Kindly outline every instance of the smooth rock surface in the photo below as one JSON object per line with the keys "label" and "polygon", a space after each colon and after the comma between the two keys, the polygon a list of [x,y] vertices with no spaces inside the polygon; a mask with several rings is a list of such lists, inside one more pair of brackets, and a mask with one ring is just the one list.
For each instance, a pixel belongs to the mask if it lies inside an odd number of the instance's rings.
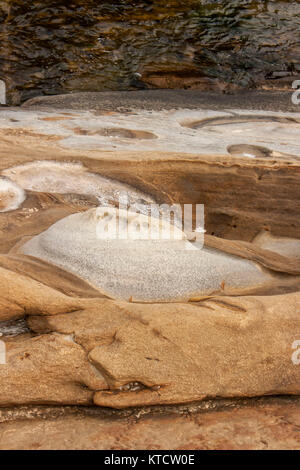
{"label": "smooth rock surface", "polygon": [[[267,148],[266,158],[272,161],[278,158],[283,161],[290,157],[299,158],[300,113],[297,108],[292,112],[277,112],[270,110],[250,110],[233,107],[229,102],[227,107],[220,106],[216,109],[191,109],[184,107],[184,98],[180,109],[136,109],[125,111],[106,111],[104,106],[94,112],[88,108],[83,110],[76,108],[76,95],[72,101],[74,108],[73,112],[64,107],[55,113],[42,108],[35,110],[34,106],[3,110],[0,115],[0,123],[3,130],[14,129],[28,133],[39,136],[56,136],[60,146],[67,149],[81,149],[93,151],[170,152],[198,155],[216,155],[229,156],[231,147],[248,145]],[[85,183],[85,186],[101,184],[100,175],[94,183],[89,172],[83,168],[82,178],[90,177],[90,183]],[[233,154],[233,161],[241,157],[245,162],[250,159],[249,152],[241,152],[237,155]],[[69,170],[76,173],[76,166],[69,165]],[[29,164],[27,168],[28,175],[33,171]],[[8,170],[5,174],[10,177],[12,172]],[[17,173],[16,178],[20,176],[21,168]],[[63,166],[60,173],[57,169],[58,175],[63,173]],[[26,172],[26,166],[21,173]],[[149,133],[153,138],[149,139]],[[69,159],[73,162],[73,156]]]}
{"label": "smooth rock surface", "polygon": [[[39,303],[38,295],[31,298],[32,305],[27,322],[30,329],[36,336],[23,338],[2,338],[7,343],[7,363],[0,366],[1,405],[40,403],[75,404],[89,403],[93,399],[96,405],[114,408],[123,408],[148,405],[188,403],[216,397],[248,397],[266,395],[299,394],[300,370],[295,359],[297,352],[294,347],[299,323],[299,293],[277,296],[261,297],[217,297],[189,304],[142,304],[112,301],[108,299],[73,299],[72,310],[63,297],[55,299],[63,314],[47,315],[45,309],[36,316],[34,307]],[[36,386],[36,379],[41,376],[40,385]],[[37,293],[32,282],[31,293]]]}
{"label": "smooth rock surface", "polygon": [[94,196],[100,203],[113,203],[117,204],[122,197],[126,196],[132,205],[137,204],[144,204],[156,202],[147,195],[132,188],[128,185],[112,180],[104,178],[97,174],[89,172],[81,163],[75,163],[48,161],[34,162],[4,170],[2,174],[18,184],[21,188],[37,192],[42,192],[64,194],[78,194],[90,196]]}
{"label": "smooth rock surface", "polygon": [[13,211],[19,208],[19,207],[24,201],[26,197],[23,189],[12,181],[7,178],[0,177],[0,212],[4,212]]}
{"label": "smooth rock surface", "polygon": [[264,249],[272,251],[291,258],[300,258],[300,240],[284,237],[276,237],[272,236],[269,232],[263,232],[255,238],[254,243],[258,246]]}
{"label": "smooth rock surface", "polygon": [[210,295],[226,288],[227,294],[265,287],[272,282],[272,277],[250,261],[240,259],[209,248],[196,247],[187,241],[165,240],[112,240],[99,238],[98,229],[102,218],[98,216],[97,208],[87,212],[72,215],[58,222],[46,231],[29,241],[21,247],[22,253],[36,257],[52,263],[73,273],[86,280],[110,296],[122,300],[149,301],[187,301],[191,298],[203,295]]}

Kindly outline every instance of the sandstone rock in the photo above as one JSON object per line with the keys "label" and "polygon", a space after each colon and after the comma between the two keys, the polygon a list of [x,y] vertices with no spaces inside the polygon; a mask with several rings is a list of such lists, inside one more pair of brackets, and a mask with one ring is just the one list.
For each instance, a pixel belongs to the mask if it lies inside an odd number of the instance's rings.
{"label": "sandstone rock", "polygon": [[[103,297],[100,292],[92,287],[81,279],[55,266],[33,257],[12,254],[8,256],[0,255],[0,267],[12,272],[20,274],[38,282],[43,285],[49,287],[58,292],[70,297],[83,298],[96,298]],[[33,283],[31,289],[34,293]]]}
{"label": "sandstone rock", "polygon": [[79,195],[66,195],[43,193],[35,193],[27,191],[27,198],[19,209],[14,210],[13,212],[0,214],[0,252],[5,254],[15,247],[24,239],[40,233],[41,230],[45,230],[59,219],[78,211],[97,206],[98,202],[85,196],[84,202]]}
{"label": "sandstone rock", "polygon": [[[273,283],[270,275],[260,270],[254,263],[207,248],[198,248],[186,240],[148,240],[100,239],[98,228],[103,219],[103,214],[99,215],[99,210],[93,209],[82,214],[75,214],[58,222],[47,230],[21,247],[22,253],[43,259],[69,271],[88,281],[111,297],[126,300],[132,298],[137,301],[186,301],[191,298],[223,291],[226,284],[226,293],[245,292],[265,287]],[[126,237],[129,225],[123,230]],[[120,217],[116,217],[116,225],[119,224]],[[108,208],[105,212],[113,217]],[[121,238],[123,232],[115,236]],[[156,218],[152,217],[153,226]]]}
{"label": "sandstone rock", "polygon": [[17,185],[7,178],[0,177],[0,212],[6,212],[16,210],[24,201],[26,196],[22,188]]}
{"label": "sandstone rock", "polygon": [[70,194],[80,194],[89,196],[93,196],[99,201],[108,203],[111,202],[117,203],[124,192],[132,204],[137,203],[154,203],[153,199],[129,186],[109,179],[106,179],[97,174],[89,172],[81,163],[75,163],[48,161],[34,162],[7,169],[2,172],[4,176],[8,177],[19,184],[23,189],[39,192]]}
{"label": "sandstone rock", "polygon": [[93,306],[97,299],[105,296],[98,290],[96,290],[82,280],[54,266],[29,257],[20,257],[0,256],[0,321],[6,321],[24,317],[31,314],[44,315],[70,312]]}
{"label": "sandstone rock", "polygon": [[298,450],[300,445],[297,429],[300,421],[300,410],[299,399],[282,399],[277,398],[243,403],[230,402],[227,407],[209,411],[199,410],[195,407],[180,409],[159,409],[155,411],[138,410],[134,413],[130,412],[130,416],[106,412],[92,408],[48,407],[36,407],[1,410],[0,415],[1,426],[0,437],[0,450],[113,450],[180,450],[288,450]]}
{"label": "sandstone rock", "polygon": [[50,288],[39,282],[17,273],[0,267],[1,290],[0,297],[2,308],[0,312],[0,318],[2,321],[20,317],[25,315],[34,313],[39,314],[55,314],[59,312],[64,312],[78,309],[78,302],[74,299],[70,298],[56,290]]}
{"label": "sandstone rock", "polygon": [[71,337],[65,337],[61,335],[55,334],[6,342],[6,358],[7,363],[0,366],[1,397],[0,402],[1,406],[39,403],[54,404],[62,403],[67,404],[91,404],[95,390],[106,389],[106,382],[88,361],[84,349],[74,343]]}
{"label": "sandstone rock", "polygon": [[[2,446],[10,449],[12,432],[16,437],[16,447],[51,447],[58,443],[53,436],[55,427],[59,437],[68,432],[60,447],[72,447],[74,433],[70,429],[78,424],[80,435],[78,446],[96,448],[106,444],[115,448],[121,420],[116,424],[114,434],[104,440],[102,422],[81,418],[78,408],[72,417],[63,415],[66,405],[95,405],[101,413],[105,406],[110,427],[116,409],[139,416],[147,412],[147,406],[157,406],[162,414],[169,405],[191,411],[219,406],[225,398],[233,413],[220,412],[210,420],[193,414],[194,427],[172,419],[148,421],[150,431],[136,438],[133,431],[119,444],[124,448],[150,446],[228,447],[230,442],[238,448],[277,446],[296,447],[295,420],[287,403],[281,408],[240,411],[238,402],[255,396],[290,395],[296,404],[300,381],[297,350],[299,323],[299,285],[300,266],[298,248],[300,236],[298,115],[217,110],[213,111],[190,110],[126,113],[102,113],[100,117],[88,111],[36,111],[26,108],[21,110],[3,110],[1,117],[0,170],[26,187],[27,197],[18,209],[0,214],[0,322],[1,346],[5,343],[7,363],[0,365],[1,407],[18,406],[17,412],[10,408],[0,413],[11,417],[11,423],[6,423]],[[192,289],[191,273],[201,251],[193,250],[182,259],[182,251],[170,250],[165,258],[159,252],[152,265],[150,253],[129,244],[127,254],[108,243],[101,253],[96,250],[94,215],[98,188],[114,198],[114,191],[125,187],[160,203],[205,204],[205,245],[202,255],[208,274],[194,277],[213,284],[213,291]],[[110,299],[101,288],[116,298],[124,285],[140,292],[156,285],[158,294],[183,286],[193,298],[171,303],[140,302],[126,291],[126,301]],[[44,415],[44,426],[38,418],[30,423],[20,418],[24,403],[33,417],[35,405],[63,405],[62,414]],[[110,278],[117,286],[115,294],[111,285],[105,286],[105,269],[101,272],[95,285],[83,269],[92,274],[104,259],[107,267],[116,266],[116,275]],[[158,442],[156,437],[171,426],[191,433],[191,440],[176,431],[176,439]],[[70,254],[70,265],[76,261],[78,269],[70,273],[61,254]],[[42,251],[22,254],[23,247],[36,245]],[[267,279],[267,283],[253,282],[250,272]],[[147,282],[146,286],[141,285],[134,266]],[[39,435],[43,430],[50,439],[49,444]],[[264,443],[260,426],[266,425]],[[197,423],[207,426],[203,435]],[[56,253],[55,257],[44,256],[45,252]],[[248,428],[243,427],[243,419],[249,422]],[[89,260],[89,266],[83,266],[83,260]],[[216,276],[216,267],[224,270]],[[86,184],[92,190],[86,195]]]}
{"label": "sandstone rock", "polygon": [[[7,83],[9,102],[13,104],[41,93],[49,94],[66,92],[104,90],[110,89],[123,90],[145,88],[144,78],[157,86],[173,86],[177,87],[202,86],[215,78],[247,88],[257,86],[282,87],[280,76],[295,73],[299,64],[299,2],[283,2],[276,0],[266,9],[264,3],[247,4],[231,0],[226,2],[202,3],[193,0],[186,3],[175,0],[167,4],[155,2],[145,8],[144,4],[127,1],[112,4],[110,8],[102,2],[91,5],[89,1],[82,1],[78,6],[64,5],[64,9],[52,1],[50,10],[45,10],[42,2],[35,0],[29,8],[27,3],[17,2],[11,5],[8,0],[4,0],[0,7],[1,22],[5,25],[1,39],[5,46],[0,51],[0,58],[3,65],[2,77]],[[33,25],[38,24],[41,29],[33,30]],[[152,76],[147,77],[147,72],[152,69]],[[18,33],[22,22],[22,35]]]}
{"label": "sandstone rock", "polygon": [[[28,326],[39,336],[24,338],[11,338],[7,343],[8,363],[0,367],[0,384],[3,391],[1,404],[39,403],[82,403],[82,390],[72,386],[66,397],[57,391],[57,382],[53,390],[53,373],[64,387],[69,387],[72,368],[67,367],[68,361],[77,370],[91,370],[97,379],[101,378],[101,384],[89,386],[88,378],[81,381],[94,393],[88,393],[89,400],[94,399],[96,404],[117,408],[168,403],[186,403],[213,397],[255,396],[268,394],[299,394],[299,368],[292,362],[293,346],[299,321],[298,315],[299,293],[265,297],[215,297],[190,304],[142,304],[113,301],[105,298],[82,298],[70,297],[33,279],[1,267],[1,294],[2,320],[20,317],[26,313]],[[41,389],[37,390],[32,378],[43,376]],[[78,383],[78,376],[73,380]]]}
{"label": "sandstone rock", "polygon": [[272,251],[281,255],[286,256],[290,258],[296,258],[300,259],[300,240],[284,237],[276,237],[272,236],[269,232],[262,232],[254,239],[254,244],[266,250]]}
{"label": "sandstone rock", "polygon": [[[41,121],[39,117],[64,116],[63,112],[53,113],[29,111],[25,110],[3,112],[3,127],[1,131],[1,171],[35,161],[52,160],[54,155],[57,162],[64,163],[73,162],[82,163],[89,172],[130,185],[161,203],[200,203],[205,205],[205,222],[207,233],[230,239],[251,241],[263,230],[270,230],[273,235],[295,238],[300,238],[299,213],[299,172],[298,145],[299,125],[296,121],[297,114],[292,114],[294,121],[282,123],[274,122],[255,122],[206,127],[196,130],[189,130],[181,126],[188,118],[190,122],[205,121],[220,116],[232,117],[228,110],[210,111],[189,110],[174,112],[143,113],[130,116],[119,113],[101,117],[101,122],[93,115],[84,112],[72,117],[73,123],[66,130],[59,121]],[[56,221],[78,210],[64,198],[64,202],[56,196],[35,193],[36,200],[24,201],[27,209],[22,218],[22,229],[14,218],[8,218],[6,213],[0,215],[0,225],[4,238],[10,237],[12,247],[18,240],[23,229],[25,235],[35,235],[46,229]],[[159,135],[159,139],[142,141],[138,139],[131,139],[130,145],[121,139],[102,136],[76,136],[73,130],[80,126],[94,130],[116,126],[118,121],[129,129],[139,129],[148,130]],[[237,157],[227,153],[227,146],[238,144],[261,145],[267,134],[269,142],[266,146],[278,156],[257,158]],[[235,114],[249,115],[249,111],[234,110]],[[39,208],[39,214],[29,213],[30,208]],[[32,133],[24,131],[29,120]],[[20,123],[12,123],[10,119],[18,119]],[[5,229],[13,223],[14,230]],[[255,116],[266,113],[252,112]],[[282,152],[291,154],[283,157]],[[275,113],[268,113],[271,118]],[[17,213],[19,219],[22,213]]]}
{"label": "sandstone rock", "polygon": [[42,317],[31,317],[28,321],[30,328],[40,334],[56,331],[62,334],[70,335],[89,352],[89,359],[107,380],[111,390],[96,393],[94,399],[96,404],[115,408],[170,403],[185,403],[215,397],[254,396],[276,394],[299,394],[300,374],[299,368],[292,361],[292,347],[299,322],[297,307],[299,303],[299,293],[281,296],[259,297],[214,298],[194,304],[132,304],[102,300],[95,308],[70,314]]}

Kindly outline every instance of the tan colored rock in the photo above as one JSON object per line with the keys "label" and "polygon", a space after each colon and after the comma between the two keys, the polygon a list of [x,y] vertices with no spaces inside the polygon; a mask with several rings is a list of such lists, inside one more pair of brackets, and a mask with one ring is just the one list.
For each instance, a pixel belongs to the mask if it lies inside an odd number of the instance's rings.
{"label": "tan colored rock", "polygon": [[137,411],[129,416],[116,415],[91,408],[77,409],[65,407],[45,408],[33,407],[22,409],[10,409],[1,411],[0,450],[9,450],[138,450],[142,449],[157,450],[230,450],[300,450],[300,444],[298,428],[300,421],[300,408],[299,399],[282,399],[276,398],[242,404],[231,402],[227,408],[207,412],[199,411],[195,413],[195,408],[189,409],[158,410],[153,412]]}
{"label": "tan colored rock", "polygon": [[0,321],[12,320],[24,317],[26,315],[52,315],[80,310],[94,305],[95,299],[105,297],[100,291],[95,289],[83,280],[50,264],[34,258],[14,255],[8,256],[0,255]]}
{"label": "tan colored rock", "polygon": [[[56,161],[74,161],[81,162],[91,171],[131,185],[165,203],[200,203],[205,205],[205,222],[207,233],[229,239],[250,241],[264,229],[269,229],[273,235],[300,238],[299,172],[300,171],[299,159],[266,158],[256,159],[233,157],[224,153],[207,155],[169,152],[160,150],[151,152],[140,149],[136,151],[110,151],[70,149],[64,149],[56,142],[49,141],[49,136],[7,135],[1,130],[0,170],[36,160],[50,160],[55,153]],[[59,209],[59,204],[52,199],[51,211],[47,212],[51,199],[46,202],[43,195],[43,207],[32,200],[32,207],[25,205],[30,209],[35,206],[40,210],[36,215],[27,213],[31,217],[26,218],[17,213],[23,221],[16,224],[15,217],[8,217],[9,213],[0,214],[0,227],[3,235],[0,239],[1,252],[4,253],[5,244],[13,238],[10,248],[24,235],[31,236],[38,234],[60,219],[79,210],[65,205]],[[9,229],[14,223],[14,230]]]}
{"label": "tan colored rock", "polygon": [[0,406],[28,404],[79,404],[84,405],[92,403],[94,391],[106,388],[106,382],[88,360],[84,349],[73,342],[71,337],[55,334],[36,337],[6,342],[6,364],[0,364],[0,381],[1,385]]}
{"label": "tan colored rock", "polygon": [[19,318],[27,314],[52,314],[61,313],[78,309],[78,301],[68,297],[56,290],[50,288],[39,282],[10,270],[6,269],[0,267],[0,277],[1,283],[0,298],[3,309],[0,310],[0,320],[3,321],[15,318]]}
{"label": "tan colored rock", "polygon": [[[1,288],[0,294],[1,320],[9,320],[26,315],[28,324],[32,331],[43,336],[9,339],[8,344],[8,363],[0,367],[0,386],[3,390],[1,404],[40,403],[52,403],[55,395],[57,403],[82,403],[82,388],[72,387],[72,393],[59,394],[54,375],[63,388],[73,382],[78,383],[77,371],[90,369],[100,381],[99,385],[90,386],[88,396],[98,405],[118,408],[167,403],[186,403],[212,397],[229,397],[300,393],[300,369],[292,362],[293,344],[298,339],[300,293],[263,297],[212,297],[194,303],[149,304],[118,302],[103,297],[91,288],[85,291],[90,297],[83,297],[85,284],[47,264],[28,259],[21,270],[22,257],[2,257],[0,270]],[[41,375],[43,383],[42,389],[37,391],[35,381]],[[62,280],[61,291],[55,287],[55,272],[57,285]],[[41,283],[37,278],[41,267]]]}
{"label": "tan colored rock", "polygon": [[[220,113],[195,113],[190,123],[202,121],[199,129],[184,127],[188,114],[170,114],[168,118],[173,135],[162,136],[158,131],[163,128],[160,120],[149,130],[159,138],[131,141],[133,150],[124,150],[122,136],[114,136],[113,140],[99,131],[99,120],[108,130],[115,126],[118,118],[122,129],[128,116],[112,116],[99,119],[85,113],[74,116],[79,122],[44,121],[50,114],[30,116],[21,110],[19,118],[30,119],[32,128],[14,127],[8,109],[1,132],[0,171],[32,162],[54,159],[58,162],[84,165],[87,173],[111,179],[133,187],[162,203],[206,204],[206,246],[258,264],[263,272],[271,272],[276,282],[268,287],[268,298],[261,290],[251,297],[230,297],[226,284],[220,283],[220,297],[199,298],[188,303],[148,304],[109,300],[102,292],[74,274],[30,256],[19,255],[19,250],[24,243],[64,217],[96,206],[92,195],[84,201],[80,194],[69,194],[75,186],[68,187],[68,194],[30,193],[19,209],[0,214],[0,321],[24,317],[32,332],[14,337],[1,337],[6,342],[8,362],[0,367],[1,406],[26,403],[91,404],[113,408],[198,402],[211,397],[251,397],[259,395],[300,394],[299,366],[292,362],[293,342],[299,339],[299,259],[290,249],[284,253],[268,249],[251,242],[263,230],[270,230],[272,236],[298,239],[300,235],[299,176],[299,159],[294,152],[299,124],[294,118],[286,117],[283,124],[270,115],[263,125],[272,126],[272,136],[281,124],[291,137],[284,154],[278,150],[252,158],[227,154],[221,135],[230,134],[222,131],[213,143],[211,155],[193,150],[186,154],[187,141],[198,145],[199,137],[206,150],[207,127],[217,128],[215,120]],[[261,116],[249,126],[244,115],[242,123],[229,123],[230,128],[239,131],[247,125],[249,135],[262,124]],[[152,117],[136,115],[134,130],[146,131]],[[172,137],[183,145],[179,153],[168,152]],[[87,136],[76,133],[77,128],[88,128],[92,131]],[[47,180],[35,189],[47,191]],[[222,147],[214,147],[216,141],[222,141]],[[64,187],[64,173],[59,184]],[[98,145],[105,140],[107,147]],[[119,151],[113,150],[114,141]],[[53,191],[58,189],[54,180]],[[168,119],[162,113],[161,120]]]}
{"label": "tan colored rock", "polygon": [[87,283],[81,279],[55,266],[33,257],[12,254],[8,256],[0,255],[0,267],[19,274],[36,281],[57,291],[70,297],[89,298],[97,298],[101,297],[101,293],[93,288]]}
{"label": "tan colored rock", "polygon": [[213,397],[229,397],[289,394],[300,394],[300,370],[292,361],[292,344],[296,339],[299,326],[299,309],[300,293],[281,296],[230,298],[213,298],[194,304],[132,304],[103,300],[93,309],[70,314],[42,317],[31,317],[28,322],[31,329],[39,333],[54,331],[71,336],[89,352],[89,359],[108,381],[111,391],[97,391],[94,400],[97,405],[118,408],[147,405],[190,402]]}
{"label": "tan colored rock", "polygon": [[[2,319],[19,317],[25,314],[29,315],[27,322],[31,330],[43,336],[11,339],[8,343],[8,363],[0,367],[0,385],[2,389],[2,404],[10,404],[38,402],[51,403],[58,392],[56,403],[70,403],[68,395],[59,394],[53,375],[67,388],[74,369],[85,370],[91,368],[97,379],[101,378],[100,383],[89,388],[97,393],[88,394],[98,405],[118,408],[157,404],[190,402],[212,397],[226,397],[289,394],[300,394],[300,369],[292,362],[293,342],[298,339],[297,334],[299,326],[299,293],[265,297],[216,297],[189,304],[140,304],[114,301],[103,298],[82,299],[69,297],[43,284],[0,267],[4,291],[10,292],[10,297],[1,296]],[[71,403],[82,403],[82,390],[72,387]],[[36,390],[35,377],[43,377],[42,392]],[[110,391],[105,391],[108,382]],[[79,350],[84,354],[78,357]],[[74,381],[78,383],[76,373]]]}

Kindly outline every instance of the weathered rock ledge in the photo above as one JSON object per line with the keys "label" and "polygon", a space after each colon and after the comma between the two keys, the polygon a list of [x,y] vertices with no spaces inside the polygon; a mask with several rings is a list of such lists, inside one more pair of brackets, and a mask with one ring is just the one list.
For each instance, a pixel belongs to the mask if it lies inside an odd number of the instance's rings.
{"label": "weathered rock ledge", "polygon": [[[228,435],[246,419],[250,420],[248,430],[262,422],[269,429],[266,441],[258,430],[250,444],[242,433],[231,445],[241,448],[284,446],[279,434],[284,428],[286,447],[295,448],[300,389],[300,368],[295,344],[299,339],[300,211],[298,126],[300,121],[297,114],[233,112],[163,112],[152,117],[143,111],[137,116],[104,113],[99,117],[89,112],[73,111],[31,111],[23,110],[5,110],[2,116],[0,173],[4,179],[3,194],[7,197],[7,179],[24,192],[24,199],[13,209],[3,196],[3,210],[0,214],[0,329],[6,348],[6,363],[0,365],[0,404],[6,417],[12,414],[14,420],[5,422],[3,448],[12,447],[11,436],[19,426],[18,447],[47,448],[44,439],[34,440],[29,427],[40,435],[42,428],[51,436],[55,426],[59,433],[70,433],[65,442],[52,439],[52,446],[72,447],[72,428],[76,422],[82,431],[78,447],[91,448],[116,445],[112,437],[102,440],[103,433],[116,423],[112,419],[85,415],[83,411],[73,414],[54,415],[56,425],[49,414],[19,423],[14,407],[28,406],[28,417],[35,406],[97,406],[101,409],[136,411],[136,407],[183,405],[192,410],[213,400],[233,400],[234,412],[230,414]],[[206,230],[205,247],[250,262],[270,278],[270,283],[232,290],[223,282],[210,293],[182,302],[137,302],[130,294],[127,301],[114,298],[88,280],[45,260],[22,254],[25,243],[65,217],[95,208],[100,203],[92,190],[102,177],[111,183],[105,188],[112,198],[115,183],[162,203],[205,204]],[[164,441],[173,448],[193,447],[196,432],[199,448],[228,447],[224,428],[229,411],[217,410],[206,416],[148,418],[145,435],[120,443],[122,449],[132,445],[139,449],[156,426],[186,426],[189,438]],[[291,396],[282,402],[264,402],[267,406],[239,408],[234,400],[272,396]],[[78,169],[75,184],[68,173],[60,172],[55,165],[55,182],[48,161],[75,165]],[[173,138],[183,147],[176,153],[166,151]],[[267,148],[258,142],[267,128],[269,133]],[[223,438],[211,440],[211,430],[215,425]],[[156,134],[156,139],[141,138],[140,131]],[[238,144],[232,136],[242,134],[248,140]],[[205,137],[215,152],[205,153]],[[120,428],[128,425],[127,416],[121,415]],[[202,419],[205,427],[203,436],[198,437]],[[184,142],[189,144],[190,154],[184,151]],[[150,439],[154,446],[164,445]],[[202,150],[196,152],[197,141]],[[130,152],[125,148],[132,141]],[[228,126],[235,132],[227,133]]]}
{"label": "weathered rock ledge", "polygon": [[158,450],[168,449],[175,450],[256,450],[299,449],[298,429],[299,425],[299,398],[270,398],[243,400],[222,400],[187,406],[142,408],[118,411],[92,407],[62,407],[36,406],[0,409],[0,449],[28,450],[103,450],[137,450],[141,449]]}

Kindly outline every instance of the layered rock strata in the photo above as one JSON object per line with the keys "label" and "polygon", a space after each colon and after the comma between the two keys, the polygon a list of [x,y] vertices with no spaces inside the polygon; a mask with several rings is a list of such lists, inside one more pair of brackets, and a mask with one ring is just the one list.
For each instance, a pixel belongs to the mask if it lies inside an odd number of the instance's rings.
{"label": "layered rock strata", "polygon": [[[15,407],[27,406],[25,413],[35,413],[36,406],[62,406],[62,417],[54,416],[56,430],[69,433],[76,420],[81,430],[80,447],[102,447],[104,440],[99,419],[80,418],[80,410],[66,416],[67,405],[110,409],[108,422],[112,423],[113,410],[131,409],[131,413],[145,413],[148,407],[184,406],[189,411],[218,406],[225,400],[235,411],[228,414],[220,409],[213,414],[195,414],[193,420],[204,420],[205,435],[194,444],[194,427],[190,428],[192,440],[168,443],[175,448],[189,444],[193,447],[225,447],[230,439],[233,447],[297,446],[295,429],[300,389],[299,348],[299,286],[300,264],[299,241],[299,158],[296,139],[299,115],[277,114],[253,121],[248,112],[238,112],[238,120],[228,120],[227,114],[197,112],[187,119],[187,113],[164,112],[160,117],[164,125],[160,134],[149,116],[141,112],[139,126],[135,117],[127,115],[127,128],[137,133],[105,135],[98,130],[124,127],[121,115],[103,114],[100,118],[84,112],[9,110],[2,115],[0,159],[1,181],[24,196],[16,205],[7,206],[7,193],[0,194],[5,212],[0,212],[0,318],[1,352],[5,351],[5,361],[0,364],[0,404],[5,421],[4,447],[11,448],[10,433],[16,433],[16,447],[47,447],[39,436],[33,443],[26,419],[20,426]],[[204,249],[181,250],[149,248],[149,241],[126,240],[127,249],[116,249],[112,242],[100,240],[95,235],[95,216],[101,203],[109,214],[123,190],[131,195],[137,205],[154,203],[205,204]],[[194,145],[208,132],[216,153],[195,152],[167,152],[167,130],[184,132],[182,139]],[[265,442],[258,432],[248,445],[240,432],[240,441],[227,437],[222,424],[228,416],[228,430],[249,418],[254,427],[257,422],[269,429]],[[227,150],[228,142],[217,145],[229,125],[233,135],[252,135],[250,143],[231,141],[236,147]],[[226,441],[205,441],[215,423]],[[53,430],[49,413],[43,407],[45,433],[50,436]],[[283,405],[267,402],[273,396],[290,396]],[[256,140],[267,128],[271,130],[268,144]],[[133,438],[119,446],[142,446],[143,442]],[[140,139],[140,130],[158,135],[156,139]],[[151,416],[145,429],[152,430],[159,420]],[[31,429],[42,430],[40,418],[34,418]],[[124,151],[125,140],[134,142],[135,150]],[[85,431],[88,424],[99,434],[97,439]],[[172,425],[183,425],[182,418],[167,418]],[[239,409],[238,400],[247,400],[246,408]],[[265,397],[261,409],[254,397]],[[194,245],[183,237],[179,243]],[[84,120],[86,134],[79,133]],[[286,439],[277,437],[284,428]],[[15,426],[24,431],[22,439]],[[82,138],[82,147],[74,139]],[[125,425],[123,414],[119,425]],[[145,213],[137,221],[144,222]],[[255,411],[247,409],[251,402]],[[86,443],[90,437],[95,444]]]}

